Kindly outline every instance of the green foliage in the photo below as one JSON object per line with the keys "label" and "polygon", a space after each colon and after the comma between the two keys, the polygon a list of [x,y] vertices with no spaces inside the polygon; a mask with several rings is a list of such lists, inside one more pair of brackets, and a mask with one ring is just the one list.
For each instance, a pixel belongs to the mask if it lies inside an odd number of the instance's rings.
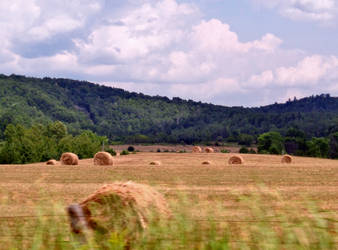
{"label": "green foliage", "polygon": [[326,138],[312,138],[311,140],[307,142],[307,149],[308,147],[307,154],[308,156],[324,158],[326,158],[328,157],[329,149],[329,140]]}
{"label": "green foliage", "polygon": [[124,150],[119,154],[122,155],[129,155],[129,151],[125,150]]}
{"label": "green foliage", "polygon": [[276,132],[268,132],[263,134],[258,137],[258,152],[261,153],[267,152],[271,154],[282,154],[284,149],[284,140],[280,133]]}
{"label": "green foliage", "polygon": [[257,152],[252,148],[250,148],[249,153],[250,154],[256,154]]}
{"label": "green foliage", "polygon": [[[281,104],[276,104],[258,108],[228,107],[183,100],[179,98],[152,97],[141,94],[132,93],[119,89],[96,85],[88,82],[47,78],[40,79],[14,75],[9,76],[1,75],[0,80],[0,139],[4,139],[5,128],[10,124],[20,124],[26,127],[39,123],[45,125],[53,121],[59,120],[67,126],[69,135],[79,135],[84,130],[91,130],[98,134],[107,136],[110,140],[127,143],[158,143],[162,142],[191,144],[204,142],[219,143],[226,141],[231,142],[238,142],[243,145],[248,146],[253,143],[258,135],[276,129],[284,135],[293,127],[305,132],[309,137],[325,137],[336,131],[338,119],[338,99],[327,95],[314,96]],[[64,131],[56,124],[52,131],[60,140]],[[286,137],[300,137],[297,131],[291,132]]]}
{"label": "green foliage", "polygon": [[90,158],[99,150],[102,143],[107,142],[107,138],[98,136],[92,132],[86,130],[77,136],[68,135],[66,126],[62,123],[58,121],[46,125],[36,124],[29,128],[26,128],[21,125],[17,125],[9,124],[4,132],[5,140],[0,152],[0,163],[5,164],[18,164],[47,161],[52,158],[58,159],[63,152],[72,152],[76,154],[81,158]]}
{"label": "green foliage", "polygon": [[240,145],[244,145],[248,147],[251,146],[251,145],[254,141],[254,137],[252,135],[246,134],[240,134],[238,140],[238,144]]}
{"label": "green foliage", "polygon": [[104,151],[109,153],[113,156],[117,155],[116,151],[114,149],[107,146],[106,146],[104,150]]}
{"label": "green foliage", "polygon": [[249,152],[249,149],[246,147],[244,146],[240,148],[239,153],[246,154],[250,153]]}
{"label": "green foliage", "polygon": [[222,153],[230,153],[230,151],[226,149],[223,149],[219,151]]}
{"label": "green foliage", "polygon": [[331,134],[329,138],[329,154],[330,158],[337,159],[338,159],[338,132]]}

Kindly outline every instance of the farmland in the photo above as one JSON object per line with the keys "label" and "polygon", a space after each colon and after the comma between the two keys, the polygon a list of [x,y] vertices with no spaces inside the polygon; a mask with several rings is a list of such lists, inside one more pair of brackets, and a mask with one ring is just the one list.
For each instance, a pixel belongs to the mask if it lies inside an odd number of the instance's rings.
{"label": "farmland", "polygon": [[[287,223],[302,223],[303,218],[317,216],[325,222],[325,233],[329,233],[332,241],[337,242],[338,198],[338,161],[331,160],[300,157],[293,157],[293,164],[280,164],[281,156],[265,155],[242,155],[245,161],[244,165],[228,165],[227,160],[230,154],[214,153],[210,154],[174,153],[151,153],[147,152],[115,157],[114,166],[94,166],[91,159],[80,160],[80,166],[47,166],[43,163],[20,165],[0,165],[0,236],[10,244],[13,234],[6,231],[9,222],[10,228],[15,228],[19,222],[16,218],[29,218],[33,221],[37,215],[42,216],[56,213],[55,220],[61,217],[60,222],[65,231],[69,231],[63,207],[71,203],[78,202],[97,189],[104,183],[110,183],[116,181],[133,181],[151,185],[164,194],[174,210],[183,211],[193,221],[209,220],[211,216],[217,223],[218,231],[238,232],[242,239],[249,236],[244,235],[250,231],[242,230],[243,222],[247,228],[256,222],[269,221],[274,222],[283,220],[287,214]],[[148,164],[152,161],[160,161],[162,166],[152,166]],[[283,231],[273,224],[270,228],[276,228],[276,232]],[[210,161],[212,165],[201,165],[206,160]],[[309,240],[309,235],[305,234],[305,238]]]}

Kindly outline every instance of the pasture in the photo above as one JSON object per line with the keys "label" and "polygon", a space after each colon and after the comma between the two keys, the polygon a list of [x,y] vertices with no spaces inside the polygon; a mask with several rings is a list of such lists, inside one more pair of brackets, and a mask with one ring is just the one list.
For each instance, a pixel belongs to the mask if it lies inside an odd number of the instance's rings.
{"label": "pasture", "polygon": [[[0,241],[5,243],[0,245],[0,249],[10,247],[32,247],[36,241],[36,222],[48,232],[49,237],[55,240],[53,233],[61,236],[59,248],[73,246],[68,223],[64,207],[69,204],[80,201],[106,183],[117,181],[131,181],[151,185],[164,194],[178,218],[180,236],[168,227],[161,233],[156,234],[161,240],[152,239],[152,247],[141,245],[146,249],[154,249],[171,248],[174,244],[176,249],[191,246],[196,249],[259,248],[284,247],[288,248],[295,244],[306,248],[315,246],[320,249],[337,247],[338,241],[337,231],[338,209],[338,161],[331,160],[300,157],[294,157],[292,164],[281,164],[281,156],[263,155],[242,155],[245,161],[244,165],[229,165],[227,161],[231,154],[215,153],[138,153],[125,156],[114,157],[114,166],[94,166],[92,159],[79,160],[79,166],[51,166],[41,163],[22,165],[0,165]],[[48,231],[48,222],[58,227]],[[154,161],[159,161],[161,165],[149,165]],[[163,240],[164,235],[171,235],[170,239]],[[201,165],[205,161],[210,161],[211,165]],[[177,239],[172,237],[184,237],[184,239]],[[109,245],[112,249],[116,245]]]}

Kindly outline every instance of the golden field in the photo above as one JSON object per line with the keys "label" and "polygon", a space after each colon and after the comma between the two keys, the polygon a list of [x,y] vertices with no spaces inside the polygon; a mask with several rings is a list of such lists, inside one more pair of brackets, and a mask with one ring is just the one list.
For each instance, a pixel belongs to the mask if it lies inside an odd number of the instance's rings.
{"label": "golden field", "polygon": [[[333,234],[337,235],[336,231],[338,216],[338,161],[332,160],[301,157],[294,157],[292,164],[281,164],[281,156],[265,155],[242,155],[245,161],[244,165],[230,165],[226,162],[232,154],[214,153],[138,153],[125,156],[114,157],[114,166],[93,166],[93,159],[80,160],[79,166],[48,166],[44,163],[21,165],[0,165],[0,223],[8,223],[8,218],[28,218],[37,214],[37,204],[41,211],[47,211],[51,203],[56,203],[64,206],[81,200],[104,184],[116,181],[133,181],[152,185],[158,190],[163,193],[172,206],[180,206],[179,200],[184,199],[188,212],[197,220],[203,220],[211,217],[221,223],[225,222],[230,229],[238,230],[238,223],[262,220],[279,221],[278,215],[287,210],[294,218],[311,215],[309,209],[314,204],[322,217],[330,219]],[[264,214],[259,217],[253,213],[249,203],[241,202],[247,197],[256,197]],[[151,161],[161,161],[161,166],[149,165]],[[210,161],[212,165],[202,165],[202,161]],[[59,216],[65,216],[64,212]]]}
{"label": "golden field", "polygon": [[[244,165],[228,165],[227,160],[231,154],[216,153],[212,154],[202,153],[198,154],[184,153],[139,153],[126,156],[114,157],[114,166],[94,166],[92,159],[80,160],[79,166],[48,166],[44,163],[21,165],[0,165],[0,189],[1,199],[7,199],[7,207],[0,207],[1,216],[12,215],[29,215],[29,205],[45,199],[51,199],[66,204],[77,201],[94,191],[104,183],[109,183],[115,181],[132,181],[149,184],[156,187],[160,191],[166,194],[169,199],[183,193],[196,197],[201,201],[217,200],[229,204],[233,202],[231,198],[233,193],[248,194],[259,185],[262,189],[278,191],[285,200],[301,202],[303,198],[317,200],[323,209],[332,209],[338,211],[338,161],[333,160],[298,157],[294,157],[292,164],[280,164],[281,156],[259,155],[242,155],[245,161]],[[161,166],[151,166],[150,161],[161,161]],[[210,160],[212,165],[202,165],[202,161]],[[274,205],[271,200],[270,205]]]}

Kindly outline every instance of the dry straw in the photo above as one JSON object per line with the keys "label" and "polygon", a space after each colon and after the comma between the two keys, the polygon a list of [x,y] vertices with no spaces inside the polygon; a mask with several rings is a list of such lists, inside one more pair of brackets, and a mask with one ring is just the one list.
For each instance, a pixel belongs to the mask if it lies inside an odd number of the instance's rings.
{"label": "dry straw", "polygon": [[205,148],[205,152],[208,153],[214,153],[214,149],[210,147],[206,147],[208,148]]}
{"label": "dry straw", "polygon": [[117,229],[122,230],[126,227],[134,233],[141,229],[146,229],[151,219],[167,218],[172,214],[164,197],[150,186],[131,182],[116,182],[116,183],[105,185],[89,196],[79,204],[74,204],[68,207],[68,213],[70,217],[71,227],[74,232],[79,233],[84,229],[92,229],[99,228],[109,233]]}
{"label": "dry straw", "polygon": [[284,155],[281,160],[282,163],[287,163],[288,164],[292,163],[292,157],[289,155]]}
{"label": "dry straw", "polygon": [[192,152],[195,153],[201,153],[202,151],[201,147],[197,146],[195,146],[192,148]]}
{"label": "dry straw", "polygon": [[161,162],[159,161],[154,161],[150,162],[150,165],[154,165],[159,166],[161,165]]}
{"label": "dry straw", "polygon": [[47,161],[46,164],[47,165],[57,165],[57,161],[55,159],[51,159]]}
{"label": "dry straw", "polygon": [[107,152],[99,152],[95,154],[94,159],[94,165],[99,165],[104,166],[113,165],[113,158],[111,154]]}
{"label": "dry straw", "polygon": [[241,157],[243,156],[238,155],[234,155],[230,157],[228,161],[228,162],[230,165],[235,164],[243,164],[244,162],[243,158]]}
{"label": "dry straw", "polygon": [[79,163],[79,159],[77,155],[73,153],[67,152],[68,153],[63,153],[60,160],[62,165],[78,165]]}

